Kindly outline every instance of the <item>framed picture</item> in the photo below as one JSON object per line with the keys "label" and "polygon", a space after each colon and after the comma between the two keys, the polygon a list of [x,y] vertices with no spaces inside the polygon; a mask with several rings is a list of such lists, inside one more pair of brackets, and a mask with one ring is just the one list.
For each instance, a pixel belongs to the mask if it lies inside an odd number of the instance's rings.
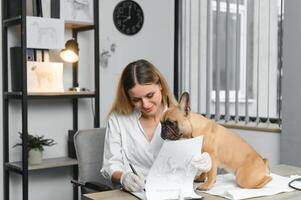
{"label": "framed picture", "polygon": [[47,18],[29,16],[28,15],[26,19],[27,29],[29,31],[26,31],[27,37],[27,48],[48,49],[60,49],[64,48],[65,41],[64,40],[64,20]]}
{"label": "framed picture", "polygon": [[63,85],[63,63],[45,62],[32,62],[28,61],[27,64],[27,82],[28,92],[64,92]]}
{"label": "framed picture", "polygon": [[64,22],[73,23],[93,24],[94,19],[93,12],[93,0],[51,0],[51,17],[54,18],[58,18],[63,19],[66,21]]}

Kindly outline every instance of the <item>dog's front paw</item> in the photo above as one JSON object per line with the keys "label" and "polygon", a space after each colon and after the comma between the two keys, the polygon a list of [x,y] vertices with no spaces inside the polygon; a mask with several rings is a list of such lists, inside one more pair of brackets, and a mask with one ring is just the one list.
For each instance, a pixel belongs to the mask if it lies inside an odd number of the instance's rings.
{"label": "dog's front paw", "polygon": [[201,175],[197,176],[194,180],[194,182],[198,183],[203,182],[205,182],[207,176],[206,173],[202,173]]}
{"label": "dog's front paw", "polygon": [[205,184],[203,184],[196,188],[196,191],[206,191],[211,189],[213,184],[203,183]]}

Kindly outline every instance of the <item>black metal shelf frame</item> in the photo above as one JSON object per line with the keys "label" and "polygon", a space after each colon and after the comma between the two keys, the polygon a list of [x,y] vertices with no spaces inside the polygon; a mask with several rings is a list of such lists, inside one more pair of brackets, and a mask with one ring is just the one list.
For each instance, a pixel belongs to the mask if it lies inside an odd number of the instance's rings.
{"label": "black metal shelf frame", "polygon": [[[22,176],[22,194],[23,200],[28,200],[28,170],[29,172],[27,156],[28,157],[27,147],[28,133],[28,101],[32,99],[72,99],[73,117],[73,130],[78,130],[78,100],[82,98],[93,98],[95,106],[94,127],[100,127],[99,96],[100,98],[99,84],[99,9],[98,11],[99,4],[98,0],[93,0],[94,16],[94,25],[80,26],[81,27],[72,28],[73,37],[77,38],[77,34],[83,31],[94,30],[94,85],[95,91],[89,92],[71,92],[47,94],[41,94],[27,93],[27,68],[26,51],[27,47],[26,28],[26,0],[20,0],[21,4],[21,15],[12,18],[8,18],[8,0],[3,0],[2,3],[2,76],[3,108],[2,118],[3,122],[3,199],[9,200],[10,192],[9,184],[10,178],[10,173],[14,172]],[[8,71],[8,26],[21,25],[21,45],[22,53],[21,57],[22,61],[22,92],[13,92],[9,91],[8,84],[9,76]],[[21,101],[22,131],[24,133],[22,137],[23,142],[22,149],[22,161],[18,166],[10,162],[9,155],[9,102],[16,99]],[[73,86],[78,85],[77,72],[77,63],[75,63],[73,67]],[[69,165],[73,167],[73,179],[77,180],[78,174],[78,169],[75,163]],[[73,186],[73,199],[78,200],[78,188]]]}

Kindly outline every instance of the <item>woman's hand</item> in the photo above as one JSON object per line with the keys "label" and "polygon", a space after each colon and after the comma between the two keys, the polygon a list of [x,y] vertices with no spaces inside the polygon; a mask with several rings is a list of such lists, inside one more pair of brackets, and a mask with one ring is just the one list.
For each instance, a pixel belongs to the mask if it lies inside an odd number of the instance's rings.
{"label": "woman's hand", "polygon": [[120,180],[121,185],[128,191],[133,192],[138,192],[142,191],[145,187],[145,179],[143,175],[141,174],[139,174],[137,175],[132,172],[127,172],[129,173],[123,173]]}
{"label": "woman's hand", "polygon": [[201,154],[199,154],[197,155],[192,158],[191,165],[195,167],[199,171],[198,174],[200,174],[204,172],[208,172],[211,168],[211,159],[210,155],[206,152],[205,152]]}

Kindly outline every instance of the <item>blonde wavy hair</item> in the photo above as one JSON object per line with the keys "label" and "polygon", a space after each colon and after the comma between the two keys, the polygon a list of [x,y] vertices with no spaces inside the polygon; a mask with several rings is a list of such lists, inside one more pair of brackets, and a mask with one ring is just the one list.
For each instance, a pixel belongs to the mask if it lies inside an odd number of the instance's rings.
{"label": "blonde wavy hair", "polygon": [[163,76],[155,66],[149,62],[145,60],[141,59],[130,63],[125,67],[121,74],[118,84],[115,99],[111,108],[110,113],[115,112],[122,114],[128,114],[134,112],[134,107],[131,102],[129,96],[128,91],[133,88],[137,84],[143,85],[150,84],[160,84],[162,89],[162,98],[163,104],[169,107],[178,105],[178,104],[174,96],[171,92],[168,86],[167,82]]}

